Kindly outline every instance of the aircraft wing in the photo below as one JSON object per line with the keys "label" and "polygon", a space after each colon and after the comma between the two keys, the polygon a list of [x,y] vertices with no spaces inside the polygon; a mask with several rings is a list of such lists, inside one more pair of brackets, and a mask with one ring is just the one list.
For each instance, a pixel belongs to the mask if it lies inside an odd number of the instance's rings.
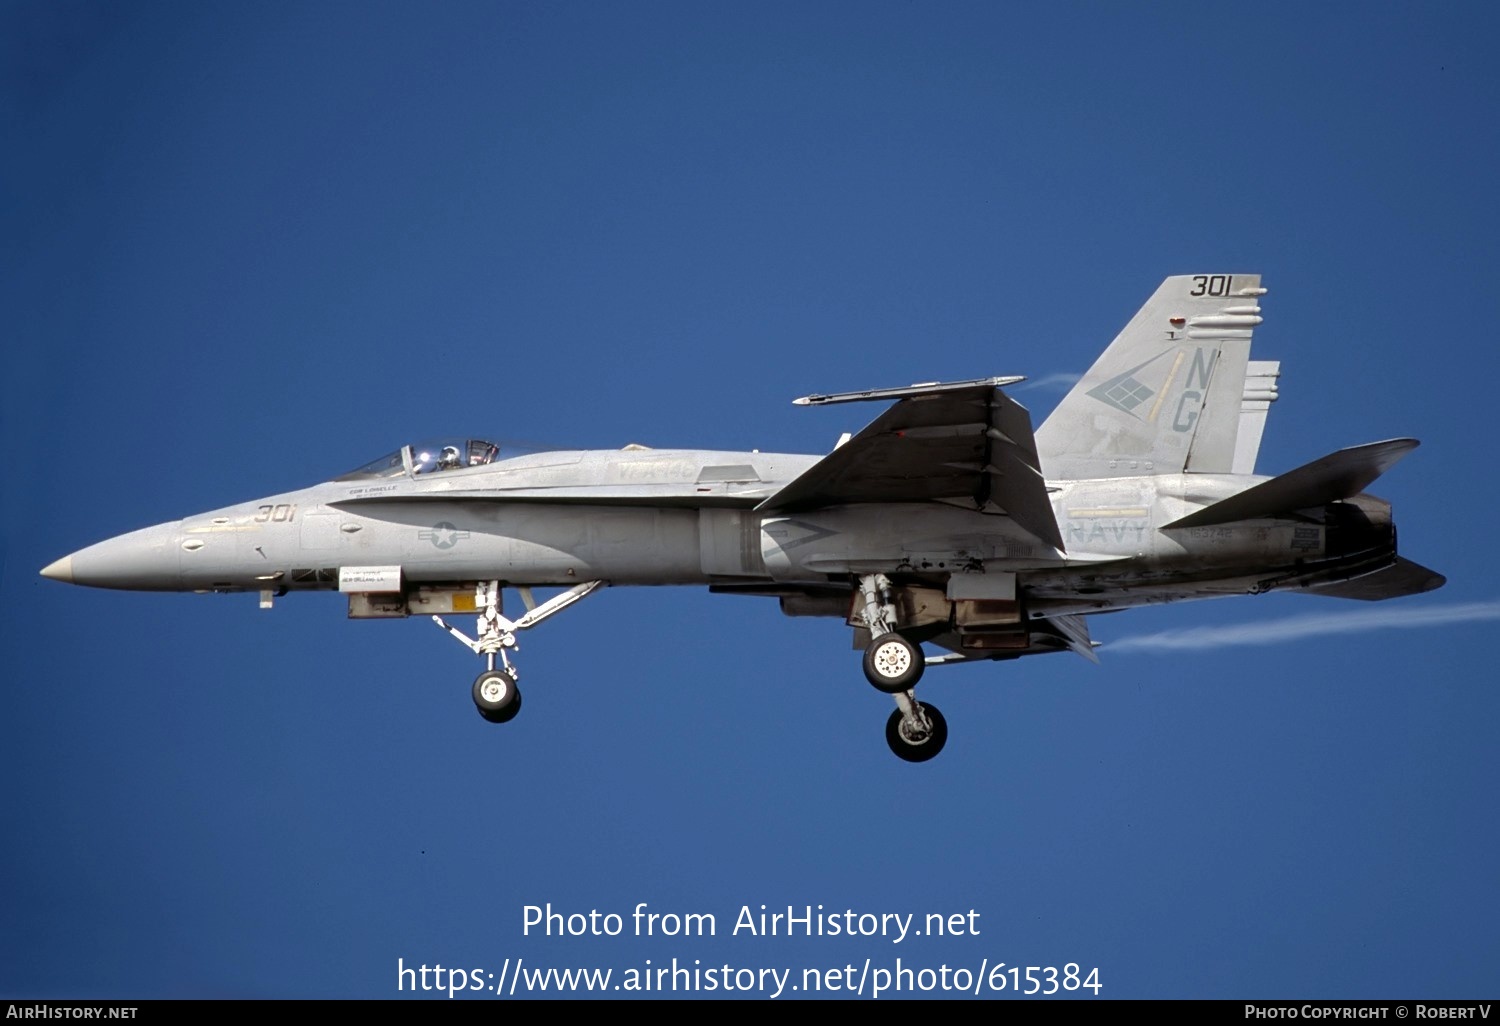
{"label": "aircraft wing", "polygon": [[[920,386],[905,390],[886,390],[906,394],[866,427],[757,507],[760,512],[794,512],[855,503],[941,502],[987,514],[1010,516],[1018,525],[1058,551],[1064,547],[1040,469],[1029,413],[991,382]],[[875,397],[865,392],[849,398]],[[844,397],[816,397],[824,401]]]}

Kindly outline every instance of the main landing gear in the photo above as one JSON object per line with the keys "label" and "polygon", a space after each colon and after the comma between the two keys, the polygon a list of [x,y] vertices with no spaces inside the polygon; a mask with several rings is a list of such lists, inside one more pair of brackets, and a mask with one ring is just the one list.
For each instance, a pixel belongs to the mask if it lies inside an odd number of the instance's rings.
{"label": "main landing gear", "polygon": [[475,589],[476,608],[479,612],[477,624],[478,640],[473,640],[435,614],[432,618],[435,623],[474,652],[486,658],[487,669],[474,680],[472,696],[479,714],[488,722],[503,723],[515,718],[521,707],[521,695],[517,685],[519,673],[506,652],[518,649],[515,632],[528,629],[584,597],[606,582],[596,580],[582,583],[538,605],[533,602],[529,588],[518,588],[529,612],[514,622],[501,615],[501,590],[499,581],[480,582]]}
{"label": "main landing gear", "polygon": [[927,761],[937,755],[946,743],[948,730],[945,719],[935,706],[919,703],[913,690],[924,672],[925,659],[920,645],[897,633],[894,626],[898,616],[890,592],[890,581],[882,573],[860,577],[858,586],[865,601],[861,618],[871,637],[864,656],[863,667],[868,681],[878,690],[893,697],[898,707],[887,721],[886,736],[889,747],[899,758],[911,762]]}
{"label": "main landing gear", "polygon": [[910,692],[897,696],[898,709],[891,714],[886,725],[886,741],[895,755],[908,762],[923,762],[935,757],[946,744],[948,730],[945,718],[935,706],[920,704]]}

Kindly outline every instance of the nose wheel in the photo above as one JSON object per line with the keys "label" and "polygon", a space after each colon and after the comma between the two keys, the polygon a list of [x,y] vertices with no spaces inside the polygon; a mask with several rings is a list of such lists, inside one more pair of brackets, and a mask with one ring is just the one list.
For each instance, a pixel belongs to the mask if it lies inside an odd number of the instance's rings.
{"label": "nose wheel", "polygon": [[582,598],[606,582],[600,581],[584,582],[538,605],[534,603],[529,588],[518,588],[529,612],[514,622],[501,615],[501,585],[497,580],[477,583],[475,590],[475,605],[478,612],[477,639],[472,639],[437,616],[431,617],[436,624],[476,654],[486,658],[487,669],[475,679],[471,692],[477,710],[484,719],[493,723],[505,723],[516,716],[521,706],[521,697],[517,684],[519,674],[508,654],[518,648],[516,633],[531,627]]}
{"label": "nose wheel", "polygon": [[477,677],[472,689],[472,696],[478,711],[485,720],[494,723],[505,723],[515,717],[521,708],[521,695],[510,667],[488,670]]}

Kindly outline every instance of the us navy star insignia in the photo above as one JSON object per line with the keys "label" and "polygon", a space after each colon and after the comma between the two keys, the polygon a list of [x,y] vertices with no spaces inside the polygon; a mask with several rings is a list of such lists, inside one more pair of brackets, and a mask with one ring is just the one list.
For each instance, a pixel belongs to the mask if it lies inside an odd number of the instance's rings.
{"label": "us navy star insignia", "polygon": [[470,537],[470,532],[458,529],[452,524],[448,522],[439,522],[433,525],[432,529],[419,532],[419,540],[430,541],[436,548],[445,550],[453,547],[460,540]]}

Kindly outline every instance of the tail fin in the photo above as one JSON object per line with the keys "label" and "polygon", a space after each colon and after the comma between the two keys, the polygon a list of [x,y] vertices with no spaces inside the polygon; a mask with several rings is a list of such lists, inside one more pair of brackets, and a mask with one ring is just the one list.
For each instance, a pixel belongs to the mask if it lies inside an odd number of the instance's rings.
{"label": "tail fin", "polygon": [[1280,374],[1279,361],[1250,361],[1247,365],[1246,375],[1233,463],[1229,472],[1239,475],[1255,474],[1255,464],[1269,409],[1278,396],[1277,380]]}
{"label": "tail fin", "polygon": [[1035,433],[1043,474],[1050,479],[1100,478],[1185,472],[1228,473],[1245,458],[1235,454],[1246,395],[1246,377],[1252,329],[1262,321],[1258,298],[1265,293],[1258,274],[1175,275],[1164,282]]}

